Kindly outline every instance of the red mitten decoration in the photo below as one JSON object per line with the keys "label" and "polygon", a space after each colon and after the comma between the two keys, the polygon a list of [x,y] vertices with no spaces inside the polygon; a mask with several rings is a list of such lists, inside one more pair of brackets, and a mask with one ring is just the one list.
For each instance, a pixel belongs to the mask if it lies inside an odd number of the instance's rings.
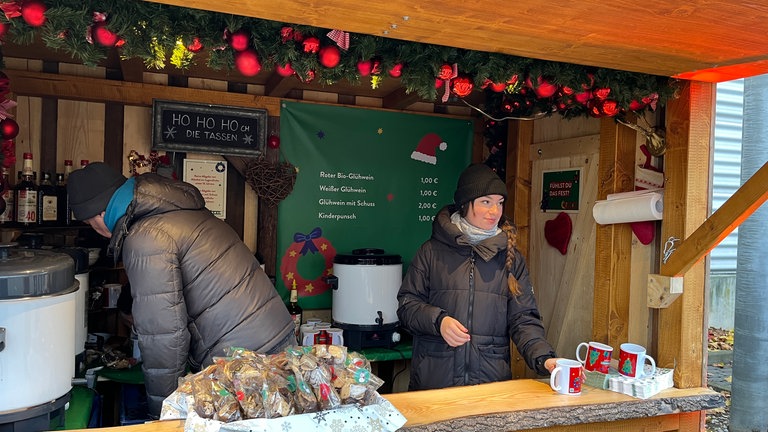
{"label": "red mitten decoration", "polygon": [[560,212],[554,219],[545,222],[544,232],[547,242],[552,246],[559,250],[561,254],[566,255],[572,232],[572,221],[568,214],[564,212]]}
{"label": "red mitten decoration", "polygon": [[631,228],[633,232],[640,242],[644,245],[648,245],[653,241],[655,234],[655,221],[641,221],[639,222],[634,222],[630,223]]}
{"label": "red mitten decoration", "polygon": [[[662,188],[664,185],[664,173],[651,164],[651,155],[645,144],[639,147],[646,158],[644,164],[636,167],[635,174],[635,190],[644,190],[650,188]],[[632,231],[638,239],[643,245],[647,245],[651,243],[655,236],[656,221],[643,221],[639,222],[634,222],[630,224]]]}

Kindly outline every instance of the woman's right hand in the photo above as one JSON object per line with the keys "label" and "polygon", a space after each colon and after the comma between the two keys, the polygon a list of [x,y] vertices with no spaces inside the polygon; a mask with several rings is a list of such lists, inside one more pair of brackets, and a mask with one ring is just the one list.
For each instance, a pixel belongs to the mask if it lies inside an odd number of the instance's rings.
{"label": "woman's right hand", "polygon": [[444,316],[440,325],[440,332],[445,341],[452,347],[456,347],[467,343],[470,339],[467,329],[457,320],[449,316]]}

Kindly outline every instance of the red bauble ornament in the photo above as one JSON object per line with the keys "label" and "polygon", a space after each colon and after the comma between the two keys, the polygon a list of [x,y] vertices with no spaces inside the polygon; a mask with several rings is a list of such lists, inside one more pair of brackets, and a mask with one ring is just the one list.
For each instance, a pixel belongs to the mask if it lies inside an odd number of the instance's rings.
{"label": "red bauble ornament", "polygon": [[231,48],[239,52],[246,50],[248,48],[250,40],[250,33],[243,29],[241,29],[231,34],[228,41]]}
{"label": "red bauble ornament", "polygon": [[93,25],[91,30],[93,39],[96,43],[105,47],[113,47],[117,43],[119,39],[118,35],[107,28],[105,22],[100,22]]}
{"label": "red bauble ornament", "polygon": [[587,91],[582,92],[575,95],[575,98],[577,102],[583,105],[588,105],[589,101],[593,99],[593,95],[591,91],[587,90]]}
{"label": "red bauble ornament", "polygon": [[629,105],[629,109],[633,111],[638,111],[643,110],[646,106],[647,104],[640,102],[636,100],[632,100]]}
{"label": "red bauble ornament", "polygon": [[465,97],[469,95],[472,91],[474,85],[471,79],[467,77],[457,77],[451,81],[451,91],[455,94],[460,97]]}
{"label": "red bauble ornament", "polygon": [[309,37],[303,40],[304,53],[317,53],[319,49],[320,45],[320,42],[318,38],[314,37]]}
{"label": "red bauble ornament", "polygon": [[26,0],[21,7],[21,14],[24,21],[29,25],[33,27],[41,27],[46,21],[45,13],[47,8],[43,2],[39,0]]}
{"label": "red bauble ornament", "polygon": [[19,131],[19,126],[17,122],[11,118],[8,117],[0,121],[0,137],[5,140],[12,140],[18,135]]}
{"label": "red bauble ornament", "polygon": [[267,142],[269,148],[274,149],[275,149],[279,148],[280,144],[280,139],[278,136],[274,135],[270,135]]}
{"label": "red bauble ornament", "polygon": [[438,89],[442,87],[445,84],[445,80],[439,79],[441,78],[437,78],[435,79],[435,83],[434,85],[436,89]]}
{"label": "red bauble ornament", "polygon": [[600,100],[606,100],[610,94],[611,90],[610,88],[598,88],[593,91],[594,97]]}
{"label": "red bauble ornament", "polygon": [[336,46],[332,45],[328,45],[323,47],[319,49],[318,55],[320,64],[328,68],[334,68],[339,64],[340,60],[340,51]]}
{"label": "red bauble ornament", "polygon": [[287,77],[293,75],[295,72],[290,63],[286,63],[284,66],[280,66],[279,64],[275,66],[275,70],[280,76]]}
{"label": "red bauble ornament", "polygon": [[603,115],[610,117],[614,117],[619,113],[620,109],[617,101],[612,99],[607,99],[603,101],[600,106],[600,109]]}
{"label": "red bauble ornament", "polygon": [[393,66],[388,72],[391,77],[395,78],[399,78],[402,74],[403,64],[399,63]]}
{"label": "red bauble ornament", "polygon": [[526,84],[534,90],[534,92],[538,98],[548,98],[554,95],[558,91],[558,86],[549,82],[549,81],[541,76],[537,78],[537,83],[535,87],[531,82],[530,77],[526,80]]}
{"label": "red bauble ornament", "polygon": [[258,74],[261,68],[261,65],[256,52],[251,49],[246,49],[246,50],[235,53],[235,66],[240,73],[246,76],[254,76]]}
{"label": "red bauble ornament", "polygon": [[443,64],[440,69],[437,78],[444,81],[444,80],[448,80],[453,78],[453,68],[451,65],[447,64]]}
{"label": "red bauble ornament", "polygon": [[362,60],[357,63],[357,69],[361,76],[365,77],[370,75],[372,71],[372,66],[373,68],[372,62],[369,60]]}
{"label": "red bauble ornament", "polygon": [[201,51],[204,47],[202,43],[198,37],[195,37],[190,45],[186,46],[188,50],[193,53],[197,53]]}
{"label": "red bauble ornament", "polygon": [[0,40],[4,39],[8,32],[10,27],[10,23],[4,22],[2,23],[0,23]]}

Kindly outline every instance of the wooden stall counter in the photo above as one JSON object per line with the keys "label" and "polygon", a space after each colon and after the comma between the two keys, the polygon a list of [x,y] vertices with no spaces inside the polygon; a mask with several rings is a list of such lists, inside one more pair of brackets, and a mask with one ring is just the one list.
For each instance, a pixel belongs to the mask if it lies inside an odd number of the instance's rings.
{"label": "wooden stall counter", "polygon": [[[722,395],[707,388],[667,389],[648,399],[638,399],[616,392],[584,386],[581,395],[575,396],[560,395],[552,391],[546,381],[525,379],[471,386],[425,391],[389,394],[384,396],[408,419],[402,431],[415,432],[457,431],[470,432],[533,430],[562,431],[633,431],[642,430],[665,431],[701,431],[699,412],[724,406],[725,402]],[[142,432],[161,432],[184,431],[184,420],[174,420],[102,429],[109,431]]]}

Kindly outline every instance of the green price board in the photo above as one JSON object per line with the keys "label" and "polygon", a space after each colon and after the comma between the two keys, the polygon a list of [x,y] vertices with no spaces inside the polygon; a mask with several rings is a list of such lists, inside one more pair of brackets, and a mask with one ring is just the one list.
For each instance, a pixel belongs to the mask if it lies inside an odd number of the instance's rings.
{"label": "green price board", "polygon": [[419,246],[430,237],[433,217],[445,205],[451,203],[459,174],[470,163],[474,125],[469,120],[395,112],[291,102],[281,104],[280,131],[282,156],[299,169],[292,193],[278,205],[276,286],[286,300],[292,284],[296,284],[300,305],[307,309],[331,308],[332,292],[324,278],[333,273],[333,260],[336,254],[351,254],[354,249],[371,248],[383,249],[387,255],[401,255],[404,272]]}

